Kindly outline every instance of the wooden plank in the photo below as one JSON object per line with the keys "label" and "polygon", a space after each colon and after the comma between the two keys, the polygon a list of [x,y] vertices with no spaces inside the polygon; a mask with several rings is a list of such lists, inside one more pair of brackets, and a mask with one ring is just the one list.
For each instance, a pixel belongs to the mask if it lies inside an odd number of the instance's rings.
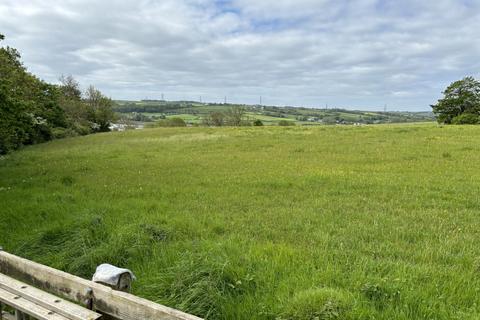
{"label": "wooden plank", "polygon": [[1,315],[0,313],[0,320],[15,320],[15,319],[14,315],[11,314],[5,311],[2,311]]}
{"label": "wooden plank", "polygon": [[15,319],[14,315],[11,314],[7,312],[2,312],[0,319],[3,320],[15,320]]}
{"label": "wooden plank", "polygon": [[3,312],[5,313],[2,313],[2,317],[4,318],[0,318],[0,319],[5,320],[15,320],[15,316],[7,312]]}
{"label": "wooden plank", "polygon": [[20,280],[38,288],[85,305],[93,298],[92,305],[95,310],[121,320],[138,320],[142,319],[173,320],[201,320],[201,318],[176,310],[124,292],[115,291],[108,287],[88,280],[83,279],[61,271],[16,256],[0,250],[0,272],[15,279]]}
{"label": "wooden plank", "polygon": [[0,288],[22,297],[51,311],[53,311],[66,317],[72,320],[94,320],[100,318],[101,315],[78,305],[55,296],[33,287],[0,273]]}
{"label": "wooden plank", "polygon": [[23,298],[3,289],[0,289],[0,301],[24,313],[32,316],[40,320],[71,320],[61,315],[51,311]]}

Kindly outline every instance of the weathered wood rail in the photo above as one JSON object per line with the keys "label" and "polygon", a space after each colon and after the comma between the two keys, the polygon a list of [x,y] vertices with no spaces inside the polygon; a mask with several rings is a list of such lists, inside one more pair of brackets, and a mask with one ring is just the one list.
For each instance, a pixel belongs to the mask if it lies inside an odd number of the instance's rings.
{"label": "weathered wood rail", "polygon": [[12,307],[16,310],[16,318],[24,318],[28,315],[40,320],[95,320],[101,317],[101,315],[88,309],[50,294],[9,277],[0,273],[0,302]]}
{"label": "weathered wood rail", "polygon": [[[4,299],[25,300],[26,305],[33,299],[27,299],[22,291],[28,289],[21,286],[31,286],[35,288],[28,287],[30,298],[34,296],[35,305],[50,311],[51,294],[72,301],[88,309],[93,310],[103,315],[101,319],[106,317],[110,319],[127,320],[140,320],[144,319],[159,320],[202,320],[201,318],[161,305],[125,292],[117,291],[111,288],[31,261],[8,253],[0,249],[0,282],[5,285],[0,285],[0,297],[2,290],[6,291]],[[79,320],[84,318],[72,316],[61,312],[64,308],[60,308],[60,312],[55,314],[66,319]],[[61,303],[72,308],[73,313],[80,313],[85,311],[76,310],[64,300],[54,301],[53,305]],[[20,314],[24,312],[33,316],[32,311],[25,310],[25,306],[11,306],[20,310]],[[96,319],[95,313],[84,315],[90,319]],[[21,292],[12,292],[12,287],[16,288]],[[43,297],[40,290],[46,292]],[[14,295],[23,299],[14,299]],[[50,319],[63,319],[58,317]],[[8,283],[8,289],[5,284]]]}

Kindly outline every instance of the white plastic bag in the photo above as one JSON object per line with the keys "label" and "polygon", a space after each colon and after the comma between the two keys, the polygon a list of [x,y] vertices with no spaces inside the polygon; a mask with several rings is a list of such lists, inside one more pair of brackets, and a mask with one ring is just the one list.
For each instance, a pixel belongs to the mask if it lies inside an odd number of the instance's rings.
{"label": "white plastic bag", "polygon": [[118,286],[120,278],[123,274],[129,274],[132,280],[136,279],[135,275],[128,269],[119,268],[115,266],[108,264],[100,264],[96,269],[96,271],[91,281],[103,283],[109,285],[113,287]]}

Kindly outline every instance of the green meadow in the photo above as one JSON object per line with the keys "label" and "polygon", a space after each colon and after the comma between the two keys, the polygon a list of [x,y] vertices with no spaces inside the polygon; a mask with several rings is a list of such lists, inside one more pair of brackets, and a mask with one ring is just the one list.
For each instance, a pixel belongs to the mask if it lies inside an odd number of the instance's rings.
{"label": "green meadow", "polygon": [[54,141],[29,147],[0,158],[0,245],[10,252],[86,278],[91,277],[97,265],[105,262],[131,269],[139,279],[133,285],[133,294],[209,319],[269,319],[273,320],[370,319],[480,319],[480,126],[438,126],[434,124],[410,125],[288,127],[190,128],[162,128],[100,134]]}

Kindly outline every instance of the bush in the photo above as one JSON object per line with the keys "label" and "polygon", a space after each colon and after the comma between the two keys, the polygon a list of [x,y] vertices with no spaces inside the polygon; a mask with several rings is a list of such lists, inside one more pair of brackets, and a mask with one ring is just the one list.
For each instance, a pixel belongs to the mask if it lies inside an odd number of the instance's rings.
{"label": "bush", "polygon": [[155,123],[155,126],[162,127],[186,127],[186,123],[183,119],[176,117],[175,118],[165,119],[160,120]]}
{"label": "bush", "polygon": [[226,119],[225,120],[226,117],[224,113],[220,112],[211,112],[203,118],[203,124],[207,126],[221,126],[225,125]]}
{"label": "bush", "polygon": [[263,122],[259,119],[256,119],[253,123],[254,126],[263,126]]}
{"label": "bush", "polygon": [[478,124],[480,119],[479,116],[480,115],[469,113],[464,113],[453,118],[452,120],[452,124]]}
{"label": "bush", "polygon": [[78,136],[78,134],[75,130],[68,128],[53,128],[52,130],[52,134],[54,139],[59,139],[63,138],[70,137]]}
{"label": "bush", "polygon": [[280,120],[278,123],[279,126],[295,126],[295,122],[287,120]]}

